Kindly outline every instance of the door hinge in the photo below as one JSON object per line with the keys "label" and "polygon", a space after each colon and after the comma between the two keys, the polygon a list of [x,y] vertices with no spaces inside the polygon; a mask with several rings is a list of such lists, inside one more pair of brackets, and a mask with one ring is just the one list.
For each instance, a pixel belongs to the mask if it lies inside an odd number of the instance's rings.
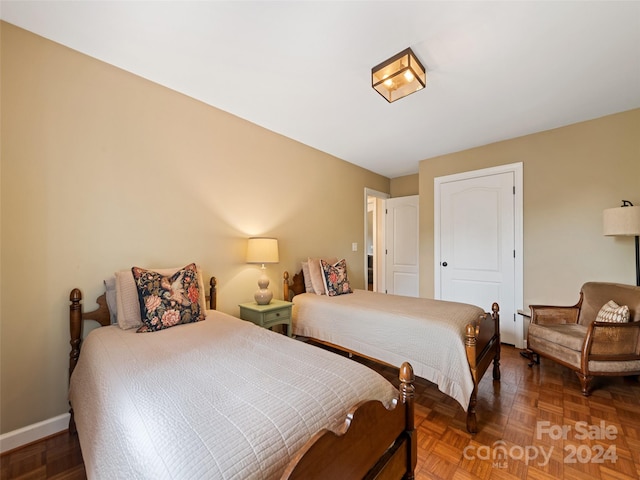
{"label": "door hinge", "polygon": [[516,322],[516,315],[514,312],[513,317],[513,321]]}
{"label": "door hinge", "polygon": [[517,251],[513,250],[513,257],[516,258],[516,252]]}
{"label": "door hinge", "polygon": [[513,192],[514,196],[516,192],[516,188],[514,185],[513,187]]}

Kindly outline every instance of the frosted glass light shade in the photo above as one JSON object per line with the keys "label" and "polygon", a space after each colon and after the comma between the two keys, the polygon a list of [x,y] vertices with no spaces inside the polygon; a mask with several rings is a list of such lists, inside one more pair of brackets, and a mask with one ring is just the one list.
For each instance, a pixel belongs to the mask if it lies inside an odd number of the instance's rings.
{"label": "frosted glass light shade", "polygon": [[424,88],[426,84],[426,74],[425,69],[413,52],[410,47],[376,66],[372,68],[372,87],[390,103]]}
{"label": "frosted glass light shade", "polygon": [[640,235],[640,206],[626,206],[614,208],[605,209],[603,216],[603,232],[605,236],[633,236]]}

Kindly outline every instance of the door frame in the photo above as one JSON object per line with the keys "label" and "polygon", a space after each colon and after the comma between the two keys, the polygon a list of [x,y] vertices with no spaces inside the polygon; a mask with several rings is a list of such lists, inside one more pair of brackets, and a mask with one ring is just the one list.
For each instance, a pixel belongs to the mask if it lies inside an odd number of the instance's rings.
{"label": "door frame", "polygon": [[[441,269],[435,267],[441,264],[440,247],[440,205],[441,185],[445,183],[510,172],[514,174],[515,191],[514,196],[514,245],[515,251],[514,274],[514,320],[518,326],[522,324],[518,320],[516,312],[522,308],[523,300],[523,172],[523,162],[513,163],[434,178],[434,298],[439,300],[441,296]],[[516,339],[516,348],[524,348],[524,327]]]}
{"label": "door frame", "polygon": [[[380,215],[375,209],[372,228],[375,249],[374,254],[374,291],[384,291],[385,285],[385,262],[380,260],[381,253],[386,247],[384,243],[384,236],[385,228],[384,221],[385,215]],[[382,192],[366,187],[364,189],[364,230],[363,253],[363,269],[364,289],[367,290],[368,264],[367,240],[368,232],[368,197],[374,197],[385,200],[391,197],[390,194]],[[379,225],[377,219],[381,219],[382,225]]]}

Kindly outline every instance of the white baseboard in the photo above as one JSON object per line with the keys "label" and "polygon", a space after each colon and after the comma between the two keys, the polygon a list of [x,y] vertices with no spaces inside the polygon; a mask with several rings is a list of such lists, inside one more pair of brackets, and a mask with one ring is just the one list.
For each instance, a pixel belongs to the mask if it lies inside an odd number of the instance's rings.
{"label": "white baseboard", "polygon": [[70,414],[66,413],[10,432],[0,435],[0,453],[4,453],[11,450],[63,431],[68,428]]}

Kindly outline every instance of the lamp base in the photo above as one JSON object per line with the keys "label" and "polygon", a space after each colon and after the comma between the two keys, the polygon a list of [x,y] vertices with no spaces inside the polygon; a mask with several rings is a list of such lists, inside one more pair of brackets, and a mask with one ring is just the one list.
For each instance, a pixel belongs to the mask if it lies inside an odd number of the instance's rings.
{"label": "lamp base", "polygon": [[266,289],[260,289],[255,292],[254,297],[255,300],[258,305],[269,305],[273,297],[273,293],[268,289],[264,288]]}
{"label": "lamp base", "polygon": [[271,301],[273,297],[273,294],[268,288],[270,282],[266,274],[265,270],[263,265],[262,274],[258,282],[259,290],[255,291],[254,298],[258,305],[268,305]]}

